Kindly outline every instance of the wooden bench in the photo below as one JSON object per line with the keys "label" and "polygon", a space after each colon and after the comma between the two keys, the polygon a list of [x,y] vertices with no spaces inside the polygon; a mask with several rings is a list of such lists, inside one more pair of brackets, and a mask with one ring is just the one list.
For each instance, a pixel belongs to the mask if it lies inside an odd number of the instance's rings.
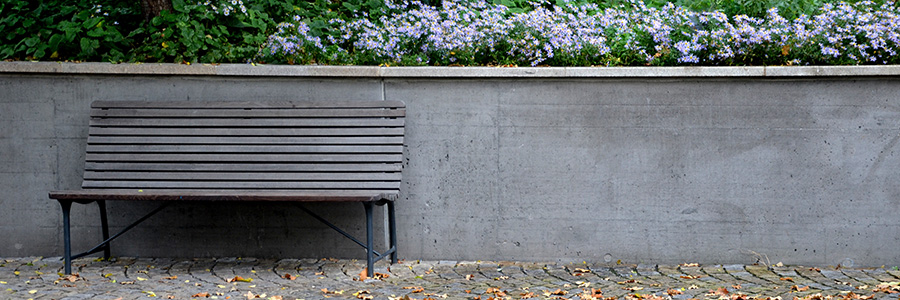
{"label": "wooden bench", "polygon": [[[71,274],[71,259],[103,251],[104,257],[109,258],[111,241],[172,203],[188,201],[278,201],[297,202],[301,209],[366,249],[368,277],[373,275],[373,263],[389,255],[392,263],[397,262],[396,229],[393,204],[399,195],[403,149],[405,106],[400,101],[255,102],[172,102],[96,101],[92,106],[82,190],[51,191],[48,196],[60,202],[63,214],[65,274]],[[71,254],[70,209],[73,203],[98,203],[103,241],[91,250],[75,255]],[[304,207],[301,202],[361,202],[366,216],[366,239],[364,243]],[[106,200],[159,201],[161,206],[110,237],[105,204]],[[373,205],[387,204],[389,244],[382,254],[373,249]]]}

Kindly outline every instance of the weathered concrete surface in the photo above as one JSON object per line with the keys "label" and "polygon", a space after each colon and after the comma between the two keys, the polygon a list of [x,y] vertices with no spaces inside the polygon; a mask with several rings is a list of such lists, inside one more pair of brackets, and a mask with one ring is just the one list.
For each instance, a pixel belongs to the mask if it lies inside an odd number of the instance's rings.
{"label": "weathered concrete surface", "polygon": [[[388,99],[407,102],[407,159],[401,200],[397,207],[401,257],[411,259],[571,261],[675,264],[691,260],[706,263],[752,263],[759,259],[793,264],[875,266],[900,264],[900,224],[895,213],[900,207],[900,86],[895,68],[781,68],[737,68],[734,76],[718,75],[723,69],[691,68],[652,71],[648,68],[629,69],[622,78],[607,76],[603,67],[591,76],[589,68],[527,68],[490,74],[490,68],[472,68],[479,73],[467,79],[459,67],[442,76],[417,75],[426,69],[407,68],[313,69],[252,69],[241,74],[239,65],[214,70],[218,75],[171,75],[183,66],[167,66],[164,77],[143,68],[138,75],[102,75],[86,71],[22,71],[0,63],[0,125],[0,233],[0,256],[60,255],[60,209],[45,195],[49,189],[76,188],[80,183],[89,103],[94,100]],[[362,257],[362,251],[289,205],[238,204],[226,206],[191,204],[171,209],[114,243],[114,255],[151,256]],[[74,235],[83,238],[99,237],[94,205],[75,208]],[[153,208],[153,204],[111,203],[111,220],[119,226]],[[360,234],[362,207],[348,206],[353,213],[325,213]],[[89,242],[77,242],[76,249],[89,247]],[[332,206],[315,206],[321,212]]]}

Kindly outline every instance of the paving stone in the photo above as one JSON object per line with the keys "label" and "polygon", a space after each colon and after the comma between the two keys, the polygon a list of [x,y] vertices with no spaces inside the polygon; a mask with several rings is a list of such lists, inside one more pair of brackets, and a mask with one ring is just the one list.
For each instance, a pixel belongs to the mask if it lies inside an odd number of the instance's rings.
{"label": "paving stone", "polygon": [[857,269],[840,269],[844,275],[864,284],[873,285],[877,284],[880,281],[870,276],[861,270]]}
{"label": "paving stone", "polygon": [[900,281],[900,278],[894,276],[889,273],[884,269],[879,268],[877,269],[864,269],[863,271],[870,276],[881,282],[889,282]]}
{"label": "paving stone", "polygon": [[[873,293],[872,288],[879,283],[900,281],[890,269],[824,269],[795,266],[768,268],[764,266],[738,265],[687,267],[668,265],[617,265],[568,263],[415,261],[392,265],[380,262],[374,269],[383,271],[390,276],[382,280],[370,279],[363,281],[356,280],[365,262],[353,260],[221,258],[214,259],[120,258],[105,261],[88,258],[76,260],[81,277],[74,282],[60,280],[55,271],[61,270],[61,264],[52,258],[26,257],[22,258],[0,258],[0,299],[147,299],[154,295],[158,299],[191,299],[193,295],[205,292],[220,299],[244,299],[250,296],[280,296],[284,299],[358,299],[353,293],[372,296],[376,299],[398,298],[408,294],[411,299],[446,299],[501,298],[493,291],[503,291],[509,299],[533,296],[538,299],[548,298],[543,294],[558,290],[567,292],[564,299],[580,299],[593,288],[602,290],[604,296],[623,300],[627,297],[650,294],[668,298],[667,289],[684,292],[670,297],[675,300],[720,298],[709,292],[724,288],[732,294],[744,294],[751,298],[779,297],[793,299],[816,294],[839,296],[850,292],[877,300],[896,300],[896,294]],[[253,278],[252,282],[224,282],[227,277]],[[855,289],[862,285],[868,285],[867,289]],[[284,274],[290,274],[292,279],[284,278]]]}
{"label": "paving stone", "polygon": [[834,280],[840,286],[846,286],[851,287],[846,290],[853,290],[852,288],[855,287],[865,285],[865,284],[847,276],[842,272],[838,270],[821,270],[821,274],[827,278]]}

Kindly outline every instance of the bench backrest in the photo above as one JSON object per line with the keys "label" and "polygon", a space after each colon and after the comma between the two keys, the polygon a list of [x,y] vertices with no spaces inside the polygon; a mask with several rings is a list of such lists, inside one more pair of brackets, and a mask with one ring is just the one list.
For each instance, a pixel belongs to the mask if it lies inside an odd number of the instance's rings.
{"label": "bench backrest", "polygon": [[187,189],[196,190],[371,191],[379,193],[399,193],[401,176],[405,112],[404,103],[397,101],[352,101],[302,102],[298,101],[206,102],[95,101],[92,106],[83,189]]}

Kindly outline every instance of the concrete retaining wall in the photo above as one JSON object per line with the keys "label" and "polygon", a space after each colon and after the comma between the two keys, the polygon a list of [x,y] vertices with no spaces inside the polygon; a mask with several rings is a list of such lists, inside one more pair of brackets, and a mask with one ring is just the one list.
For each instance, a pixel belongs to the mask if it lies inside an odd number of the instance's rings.
{"label": "concrete retaining wall", "polygon": [[[589,68],[399,68],[225,65],[214,66],[27,63],[0,63],[0,256],[59,256],[62,248],[59,206],[47,197],[47,190],[77,188],[80,184],[90,101],[99,100],[387,99],[407,102],[407,163],[398,211],[401,256],[406,259],[495,260],[549,260],[640,263],[754,263],[758,257],[788,264],[877,266],[900,264],[900,104],[900,67]],[[114,244],[114,256],[144,256],[363,257],[363,251],[288,204],[189,204],[169,209]],[[354,233],[362,233],[361,205],[313,206]],[[96,206],[78,206],[74,212],[74,237],[99,240]],[[111,222],[119,227],[155,206],[148,203],[110,203]],[[90,247],[89,242],[77,242],[76,248]]]}

